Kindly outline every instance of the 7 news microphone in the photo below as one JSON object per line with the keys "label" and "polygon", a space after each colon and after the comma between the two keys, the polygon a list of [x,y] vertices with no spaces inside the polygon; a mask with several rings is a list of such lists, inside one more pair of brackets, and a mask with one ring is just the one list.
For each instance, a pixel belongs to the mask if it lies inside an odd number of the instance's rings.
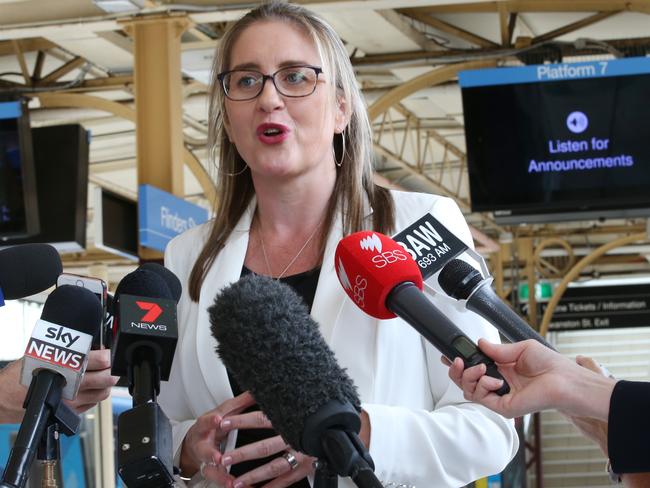
{"label": "7 news microphone", "polygon": [[102,314],[100,303],[92,292],[76,286],[61,286],[53,291],[46,299],[40,320],[36,323],[24,355],[20,383],[29,387],[24,404],[25,414],[5,468],[0,486],[19,488],[24,487],[39,444],[49,426],[55,423],[60,431],[67,435],[74,435],[78,430],[79,416],[60,401],[75,398],[88,362],[88,354]]}
{"label": "7 news microphone", "polygon": [[160,389],[160,381],[168,381],[178,336],[176,305],[181,293],[181,286],[177,277],[170,271],[160,265],[148,263],[125,276],[118,285],[113,302],[114,324],[114,335],[112,347],[112,375],[128,377],[129,391],[133,398],[133,408],[122,413],[118,419],[118,471],[123,481],[129,488],[173,486],[173,454],[171,424],[156,402]]}
{"label": "7 news microphone", "polygon": [[54,285],[62,270],[61,260],[55,248],[46,244],[23,244],[0,250],[0,307],[4,305],[5,300],[19,299],[36,294]]}
{"label": "7 news microphone", "polygon": [[335,266],[338,278],[347,294],[355,304],[370,316],[380,319],[388,319],[398,316],[413,327],[448,359],[452,361],[457,357],[463,359],[466,368],[483,363],[487,369],[486,375],[505,381],[496,394],[503,395],[509,392],[509,386],[498,371],[495,363],[480,350],[473,341],[454,324],[422,293],[423,281],[419,267],[401,246],[389,237],[377,232],[363,231],[349,235],[340,241],[335,252]]}
{"label": "7 news microphone", "polygon": [[350,477],[361,488],[382,488],[381,484],[374,474],[374,466],[369,454],[358,435],[361,426],[359,397],[351,379],[337,363],[333,353],[320,333],[318,324],[312,319],[302,299],[287,285],[267,277],[251,274],[223,289],[209,309],[211,331],[218,344],[217,352],[242,389],[250,391],[258,404],[282,438],[294,448],[319,459],[314,487],[336,486],[337,476]]}
{"label": "7 news microphone", "polygon": [[522,319],[492,290],[489,279],[484,279],[478,270],[466,262],[459,259],[453,259],[446,264],[438,276],[438,282],[446,294],[465,303],[466,308],[480,315],[492,324],[511,342],[516,342],[531,339],[535,340],[551,349],[556,349]]}

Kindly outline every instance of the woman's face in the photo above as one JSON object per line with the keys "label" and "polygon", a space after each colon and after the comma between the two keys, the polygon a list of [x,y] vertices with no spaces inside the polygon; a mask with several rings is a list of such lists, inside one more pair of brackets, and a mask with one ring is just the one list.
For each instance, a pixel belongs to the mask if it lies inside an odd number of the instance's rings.
{"label": "woman's face", "polygon": [[[345,122],[344,112],[335,101],[330,73],[324,72],[319,75],[315,91],[311,95],[300,98],[290,98],[280,94],[270,79],[266,80],[261,94],[252,100],[242,101],[226,100],[226,129],[231,140],[255,177],[291,177],[309,173],[324,175],[323,171],[334,171],[332,148],[333,133],[343,130]],[[286,66],[305,65],[320,67],[325,71],[314,42],[300,29],[289,22],[273,21],[262,21],[249,26],[239,36],[232,48],[230,70],[249,69],[269,75]]]}

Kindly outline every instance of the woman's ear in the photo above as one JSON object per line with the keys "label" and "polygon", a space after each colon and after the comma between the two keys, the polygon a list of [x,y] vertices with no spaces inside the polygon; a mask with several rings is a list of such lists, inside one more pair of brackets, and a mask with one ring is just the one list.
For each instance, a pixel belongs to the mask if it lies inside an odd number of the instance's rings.
{"label": "woman's ear", "polygon": [[347,108],[347,104],[344,98],[345,97],[337,96],[337,104],[335,116],[335,128],[334,132],[337,134],[341,134],[346,128],[348,124],[350,119]]}

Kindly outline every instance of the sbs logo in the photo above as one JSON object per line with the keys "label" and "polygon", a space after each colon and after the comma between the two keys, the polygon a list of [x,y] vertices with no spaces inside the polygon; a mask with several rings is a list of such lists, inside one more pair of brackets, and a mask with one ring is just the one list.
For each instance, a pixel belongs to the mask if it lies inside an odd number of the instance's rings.
{"label": "sbs logo", "polygon": [[395,249],[391,251],[386,251],[382,253],[376,255],[372,257],[371,261],[374,263],[376,268],[380,269],[390,264],[392,264],[398,261],[406,261],[408,258],[404,251],[399,249]]}
{"label": "sbs logo", "polygon": [[346,272],[341,259],[339,257],[339,260],[337,270],[338,276],[341,283],[345,290],[351,290],[352,286]]}
{"label": "sbs logo", "polygon": [[365,291],[367,287],[367,280],[360,275],[357,275],[355,279],[355,285],[352,291],[353,295],[353,299],[358,306],[363,309],[365,308]]}
{"label": "sbs logo", "polygon": [[380,238],[374,232],[372,235],[362,238],[359,243],[362,250],[376,251],[381,254],[382,248],[382,243]]}

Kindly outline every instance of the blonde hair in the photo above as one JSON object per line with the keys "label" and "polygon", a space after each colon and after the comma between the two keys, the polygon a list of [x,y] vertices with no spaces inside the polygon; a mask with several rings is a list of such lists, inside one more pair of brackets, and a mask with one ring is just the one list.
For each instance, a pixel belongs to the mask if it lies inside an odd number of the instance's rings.
{"label": "blonde hair", "polygon": [[258,22],[269,21],[289,22],[305,32],[314,42],[320,55],[329,80],[336,89],[332,102],[342,104],[349,122],[344,133],[335,135],[333,141],[337,166],[337,178],[326,216],[321,237],[321,254],[324,250],[326,231],[330,229],[338,207],[340,208],[343,228],[345,235],[364,228],[365,195],[373,210],[373,229],[388,234],[394,226],[394,212],[392,199],[388,190],[374,185],[372,178],[373,152],[371,130],[364,101],[356,81],[346,48],[332,27],[312,12],[300,6],[277,1],[272,1],[252,10],[229,28],[220,41],[211,75],[208,142],[211,161],[219,160],[217,186],[218,201],[215,206],[215,218],[211,225],[210,234],[191,271],[189,292],[192,300],[197,301],[205,275],[249,204],[254,193],[252,179],[245,163],[228,137],[225,128],[226,114],[224,93],[217,74],[229,70],[233,46],[243,31]]}

